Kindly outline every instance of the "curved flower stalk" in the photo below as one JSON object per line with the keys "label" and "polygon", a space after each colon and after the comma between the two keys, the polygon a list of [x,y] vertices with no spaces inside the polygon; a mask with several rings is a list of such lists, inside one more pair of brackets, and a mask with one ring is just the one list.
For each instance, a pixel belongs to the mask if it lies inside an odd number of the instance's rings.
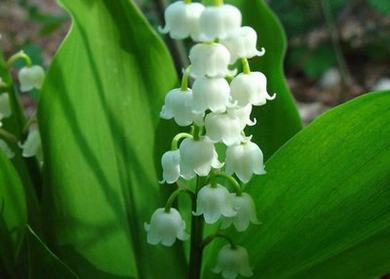
{"label": "curved flower stalk", "polygon": [[[161,31],[177,39],[191,38],[196,42],[189,52],[191,66],[184,71],[181,87],[168,92],[160,116],[165,119],[173,119],[181,127],[191,126],[191,131],[179,133],[172,141],[171,149],[164,153],[161,160],[163,171],[163,183],[171,184],[178,183],[177,190],[173,192],[164,208],[157,209],[152,215],[150,225],[145,225],[148,243],[155,245],[160,244],[171,247],[177,239],[186,241],[185,225],[178,209],[171,208],[174,201],[180,193],[189,193],[192,198],[192,218],[189,278],[200,279],[201,261],[203,248],[216,238],[222,238],[230,243],[220,250],[214,270],[225,278],[235,278],[239,275],[248,277],[253,275],[246,249],[237,245],[220,230],[204,239],[202,233],[203,224],[214,224],[219,222],[221,230],[233,226],[238,232],[243,232],[252,224],[260,224],[257,216],[255,202],[248,192],[243,192],[239,181],[246,184],[255,175],[265,174],[262,150],[244,133],[245,127],[256,125],[256,119],[251,118],[252,107],[264,105],[276,97],[268,94],[266,76],[260,72],[251,72],[247,59],[264,55],[266,50],[257,48],[257,32],[249,26],[241,26],[242,17],[240,11],[232,5],[224,5],[222,0],[215,0],[215,5],[205,7],[201,4],[188,0],[172,3],[165,12],[166,26]],[[226,146],[225,162],[220,161],[215,144],[222,144]],[[238,60],[242,62],[243,72],[236,75],[236,70],[228,68]],[[196,178],[196,186],[192,189],[186,186],[183,180],[190,180]],[[192,89],[188,84],[192,78]]]}

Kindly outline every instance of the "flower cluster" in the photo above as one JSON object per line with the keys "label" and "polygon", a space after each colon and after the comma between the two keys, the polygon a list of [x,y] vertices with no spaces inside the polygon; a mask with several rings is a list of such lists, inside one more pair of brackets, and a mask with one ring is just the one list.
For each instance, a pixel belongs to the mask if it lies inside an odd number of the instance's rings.
{"label": "flower cluster", "polygon": [[[245,127],[255,125],[256,121],[251,119],[252,106],[261,106],[276,97],[267,93],[267,79],[262,72],[251,72],[248,59],[265,54],[265,49],[257,50],[257,32],[249,26],[241,26],[242,18],[240,10],[219,0],[213,7],[187,1],[177,1],[166,8],[165,15],[166,26],[159,31],[169,34],[173,39],[192,38],[196,43],[191,49],[189,55],[191,65],[184,71],[181,86],[167,93],[160,117],[164,119],[173,119],[181,127],[191,126],[191,133],[180,133],[172,140],[172,149],[162,155],[163,183],[172,184],[180,180],[190,180],[196,177],[203,177],[205,182],[193,189],[180,187],[174,192],[164,208],[158,209],[152,216],[150,223],[145,225],[148,243],[172,246],[176,238],[183,240],[188,239],[184,221],[177,209],[171,208],[173,199],[182,191],[192,192],[196,199],[196,209],[193,216],[203,216],[205,224],[214,224],[220,221],[220,230],[233,226],[239,232],[245,231],[250,223],[259,224],[253,199],[248,193],[243,192],[238,180],[244,183],[249,182],[253,175],[265,174],[262,150],[244,134]],[[220,250],[214,271],[222,274],[223,278],[234,278],[238,275],[251,276],[252,272],[249,266],[248,252],[244,248],[231,243]],[[216,148],[216,144],[224,146],[225,162],[220,161]],[[238,63],[242,64],[243,73],[237,74]],[[190,78],[193,82],[191,88],[188,87]],[[227,186],[231,186],[235,192],[230,192]],[[220,179],[226,183],[216,181]]]}
{"label": "flower cluster", "polygon": [[[6,84],[0,76],[0,148],[8,158],[12,158],[16,155],[7,142],[8,141],[15,144],[17,143],[22,150],[22,157],[33,157],[40,154],[41,148],[41,140],[38,128],[34,122],[36,122],[35,115],[26,123],[26,128],[28,133],[24,142],[22,143],[11,133],[1,128],[3,125],[2,120],[11,116],[12,112],[12,107],[9,93],[8,92],[12,85],[13,84]],[[22,51],[12,56],[8,61],[6,65],[11,66],[17,59],[24,59],[27,65],[27,66],[21,68],[18,73],[18,77],[20,84],[20,91],[25,92],[35,89],[41,89],[45,77],[45,73],[43,68],[37,65],[31,65],[31,59]]]}

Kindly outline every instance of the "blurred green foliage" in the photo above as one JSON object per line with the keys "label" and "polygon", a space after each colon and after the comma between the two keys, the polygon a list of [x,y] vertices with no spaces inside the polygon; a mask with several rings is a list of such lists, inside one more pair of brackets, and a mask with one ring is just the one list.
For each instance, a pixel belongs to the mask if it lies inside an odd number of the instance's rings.
{"label": "blurred green foliage", "polygon": [[[270,7],[276,12],[285,28],[290,42],[295,39],[299,38],[299,44],[291,46],[286,60],[288,69],[294,71],[301,71],[310,79],[314,80],[319,78],[330,68],[336,66],[337,61],[330,38],[323,42],[316,44],[310,44],[308,39],[309,35],[326,29],[326,23],[320,1],[292,0],[270,0]],[[341,40],[342,51],[345,56],[356,55],[356,52],[362,52],[364,49],[364,56],[371,60],[382,60],[389,56],[389,51],[388,46],[390,42],[387,30],[378,30],[376,25],[371,27],[366,24],[364,15],[370,14],[370,17],[382,18],[390,13],[390,1],[386,0],[326,0],[331,14],[338,29],[342,28],[347,20],[348,13],[363,23],[364,28],[366,28],[362,44],[357,51],[351,40],[356,39],[352,36],[347,40]]]}

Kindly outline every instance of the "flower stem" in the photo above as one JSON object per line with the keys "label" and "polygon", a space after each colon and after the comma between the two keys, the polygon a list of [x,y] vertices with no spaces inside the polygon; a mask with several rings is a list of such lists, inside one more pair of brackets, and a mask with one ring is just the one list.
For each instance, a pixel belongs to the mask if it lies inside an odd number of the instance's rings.
{"label": "flower stem", "polygon": [[250,74],[251,72],[250,66],[248,60],[245,58],[241,58],[241,60],[243,68],[243,73],[246,74]]}
{"label": "flower stem", "polygon": [[18,143],[18,140],[16,136],[1,128],[0,129],[0,138],[2,138],[11,143]]}
{"label": "flower stem", "polygon": [[186,4],[188,4],[192,3],[192,0],[184,0],[183,2]]}
{"label": "flower stem", "polygon": [[29,68],[30,67],[32,66],[32,62],[30,57],[22,50],[17,53],[13,55],[8,59],[7,64],[8,67],[11,67],[13,63],[20,59],[23,59]]}
{"label": "flower stem", "polygon": [[191,66],[189,66],[183,71],[183,75],[181,83],[181,91],[186,92],[188,89],[188,82],[190,74],[190,70]]}
{"label": "flower stem", "polygon": [[36,110],[31,116],[26,122],[26,123],[23,128],[23,133],[28,133],[28,131],[31,125],[32,125],[38,121],[37,119]]}
{"label": "flower stem", "polygon": [[[190,261],[189,274],[188,279],[201,279],[202,256],[202,252],[203,224],[204,226],[202,216],[192,216],[191,231],[190,257]],[[196,190],[196,196],[202,185],[201,178],[197,175]],[[195,201],[192,206],[193,212],[197,212],[196,203]]]}
{"label": "flower stem", "polygon": [[187,133],[180,133],[176,135],[173,139],[171,143],[171,150],[177,150],[178,148],[178,144],[181,139],[188,138],[192,138],[193,136],[191,134]]}
{"label": "flower stem", "polygon": [[188,189],[184,188],[179,188],[171,194],[167,201],[165,207],[165,211],[169,213],[172,206],[179,194],[183,192],[188,194],[191,198],[194,204],[195,202],[195,196],[193,192]]}
{"label": "flower stem", "polygon": [[226,240],[230,244],[233,249],[237,247],[236,246],[231,238],[219,232],[217,232],[205,238],[202,243],[202,249],[203,249],[209,244],[216,238],[222,238]]}
{"label": "flower stem", "polygon": [[[236,179],[235,179],[231,176],[227,175],[223,173],[215,173],[213,174],[214,178],[216,178],[218,177],[226,179],[229,183],[229,184],[233,186],[235,191],[237,195],[237,196],[241,196],[242,192],[241,186],[240,185],[237,181]],[[211,177],[210,179],[212,179]]]}
{"label": "flower stem", "polygon": [[214,5],[216,6],[220,6],[224,5],[224,1],[222,0],[214,0]]}
{"label": "flower stem", "polygon": [[203,129],[203,128],[197,125],[193,125],[193,129],[192,132],[193,138],[194,140],[198,140],[200,139],[200,135]]}

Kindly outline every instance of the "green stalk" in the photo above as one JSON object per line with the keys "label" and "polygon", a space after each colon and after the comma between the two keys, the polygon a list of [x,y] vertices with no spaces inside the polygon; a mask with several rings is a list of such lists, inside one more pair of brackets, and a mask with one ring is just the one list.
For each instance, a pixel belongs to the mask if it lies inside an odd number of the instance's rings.
{"label": "green stalk", "polygon": [[2,138],[11,143],[13,143],[17,144],[18,142],[18,138],[13,134],[1,128],[0,129],[0,138]]}
{"label": "green stalk", "polygon": [[202,249],[203,249],[215,239],[217,238],[221,238],[227,241],[231,246],[234,250],[236,247],[232,239],[225,235],[219,232],[217,232],[205,238],[202,243]]}
{"label": "green stalk", "polygon": [[241,60],[243,68],[243,73],[246,74],[250,74],[251,72],[250,66],[248,60],[245,58],[241,58]]}
{"label": "green stalk", "polygon": [[[188,279],[201,279],[202,257],[203,253],[202,249],[203,235],[203,225],[204,225],[203,221],[202,216],[192,216],[191,229],[191,233],[190,256],[190,261],[189,274]],[[202,186],[201,178],[197,175],[196,190],[196,196]],[[196,207],[196,202],[194,202],[192,206],[193,213],[198,209]]]}
{"label": "green stalk", "polygon": [[189,66],[184,70],[182,79],[181,84],[181,91],[186,92],[188,89],[188,82],[190,74],[190,70],[191,66]]}
{"label": "green stalk", "polygon": [[214,5],[216,6],[220,6],[224,5],[224,1],[222,0],[214,0]]}
{"label": "green stalk", "polygon": [[7,62],[7,66],[9,67],[13,66],[11,65],[17,61],[17,60],[22,59],[24,60],[28,67],[30,67],[32,66],[32,62],[30,57],[22,50],[17,53],[11,56]]}

